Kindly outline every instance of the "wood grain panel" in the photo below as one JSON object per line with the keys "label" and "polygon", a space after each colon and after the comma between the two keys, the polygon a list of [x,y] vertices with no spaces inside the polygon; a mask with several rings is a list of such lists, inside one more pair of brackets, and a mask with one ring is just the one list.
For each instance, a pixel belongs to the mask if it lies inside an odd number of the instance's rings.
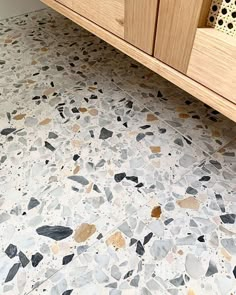
{"label": "wood grain panel", "polygon": [[200,14],[198,26],[199,28],[204,27],[206,27],[207,23],[207,20],[211,6],[212,2],[212,0],[203,0]]}
{"label": "wood grain panel", "polygon": [[222,113],[236,122],[236,105],[215,92],[197,82],[162,62],[138,49],[120,38],[112,34],[85,18],[81,16],[62,5],[53,0],[41,0],[42,2],[58,12],[69,18],[76,23],[99,37],[105,41],[131,57],[160,75],[175,84],[179,87],[188,92],[210,106]]}
{"label": "wood grain panel", "polygon": [[142,50],[149,54],[153,54],[156,25],[157,14],[158,0],[125,0],[125,40]]}
{"label": "wood grain panel", "polygon": [[[73,10],[88,19],[111,32],[124,39],[124,28],[125,6],[125,0],[73,0]],[[60,0],[63,1],[65,0]]]}
{"label": "wood grain panel", "polygon": [[161,0],[159,7],[155,52],[155,57],[182,72],[186,73],[188,65],[196,30],[198,26],[203,0]]}
{"label": "wood grain panel", "polygon": [[69,8],[72,8],[72,4],[73,0],[55,0],[58,2],[64,5]]}
{"label": "wood grain panel", "polygon": [[204,29],[198,29],[196,35],[188,69],[187,75],[199,82],[215,91],[235,103],[236,103],[236,39],[212,28],[206,28]]}

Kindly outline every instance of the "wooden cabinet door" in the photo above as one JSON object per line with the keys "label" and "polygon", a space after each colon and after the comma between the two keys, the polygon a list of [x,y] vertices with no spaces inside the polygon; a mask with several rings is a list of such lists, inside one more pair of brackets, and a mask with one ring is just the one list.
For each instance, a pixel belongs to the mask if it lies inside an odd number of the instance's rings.
{"label": "wooden cabinet door", "polygon": [[124,39],[128,42],[132,44],[142,50],[151,55],[153,55],[154,46],[155,38],[157,15],[158,4],[159,0],[125,0],[125,23],[124,21],[125,26]]}
{"label": "wooden cabinet door", "polygon": [[149,54],[153,54],[155,35],[158,0],[59,0],[57,1],[70,8],[77,13],[116,35]]}
{"label": "wooden cabinet door", "polygon": [[203,27],[206,25],[207,17],[212,0],[160,0],[157,27],[155,47],[154,55],[158,59],[178,70],[186,74],[188,66],[195,36],[198,27]]}
{"label": "wooden cabinet door", "polygon": [[124,37],[124,26],[125,4],[125,0],[73,0],[73,10],[84,17],[90,20],[109,31],[122,38]]}

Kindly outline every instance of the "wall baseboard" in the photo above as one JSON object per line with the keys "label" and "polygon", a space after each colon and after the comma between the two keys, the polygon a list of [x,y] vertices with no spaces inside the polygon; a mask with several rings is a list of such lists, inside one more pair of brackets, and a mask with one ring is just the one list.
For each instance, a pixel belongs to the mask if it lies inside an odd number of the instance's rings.
{"label": "wall baseboard", "polygon": [[4,19],[10,17],[15,16],[34,11],[44,8],[46,7],[38,0],[0,0],[0,19]]}

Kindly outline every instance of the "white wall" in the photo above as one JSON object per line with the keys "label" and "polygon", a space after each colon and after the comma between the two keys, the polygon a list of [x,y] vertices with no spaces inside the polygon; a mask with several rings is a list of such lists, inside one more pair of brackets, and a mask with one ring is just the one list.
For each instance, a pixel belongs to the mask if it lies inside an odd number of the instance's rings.
{"label": "white wall", "polygon": [[37,10],[46,7],[39,1],[41,0],[0,0],[0,19],[8,18],[9,17],[18,15],[29,12]]}

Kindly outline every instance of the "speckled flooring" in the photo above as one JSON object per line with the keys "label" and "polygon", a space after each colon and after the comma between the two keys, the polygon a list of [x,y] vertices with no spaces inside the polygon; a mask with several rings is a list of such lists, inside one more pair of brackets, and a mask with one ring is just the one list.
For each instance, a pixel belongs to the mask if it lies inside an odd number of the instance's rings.
{"label": "speckled flooring", "polygon": [[111,295],[153,294],[188,295],[232,295],[236,293],[236,124],[89,33],[51,10],[47,9],[0,22],[0,247],[0,294],[13,295],[23,294],[82,295],[106,294]]}

